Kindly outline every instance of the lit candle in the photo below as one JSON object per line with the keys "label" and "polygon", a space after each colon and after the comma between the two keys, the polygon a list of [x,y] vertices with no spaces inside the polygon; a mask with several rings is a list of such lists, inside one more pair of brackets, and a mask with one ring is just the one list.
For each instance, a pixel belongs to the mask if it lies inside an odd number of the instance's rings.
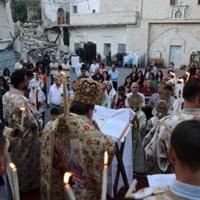
{"label": "lit candle", "polygon": [[125,198],[132,198],[133,196],[133,194],[136,190],[137,181],[138,180],[134,179],[127,192],[125,196]]}
{"label": "lit candle", "polygon": [[106,150],[104,153],[104,161],[103,176],[102,187],[102,191],[101,200],[106,200],[107,198],[107,180],[108,166],[108,153]]}
{"label": "lit candle", "polygon": [[69,198],[69,200],[75,200],[75,196],[74,196],[73,192],[69,183],[69,179],[72,175],[72,173],[68,172],[67,171],[64,175],[64,178],[65,190]]}
{"label": "lit candle", "polygon": [[19,188],[18,181],[17,170],[16,166],[12,163],[9,164],[9,165],[12,170],[13,183],[14,189],[14,200],[19,200],[20,199],[19,196]]}
{"label": "lit candle", "polygon": [[25,127],[24,126],[24,122],[25,114],[25,109],[26,111],[25,107],[20,107],[20,111],[22,112],[21,121],[21,128]]}
{"label": "lit candle", "polygon": [[187,77],[186,82],[189,80],[190,74],[189,72],[186,72]]}

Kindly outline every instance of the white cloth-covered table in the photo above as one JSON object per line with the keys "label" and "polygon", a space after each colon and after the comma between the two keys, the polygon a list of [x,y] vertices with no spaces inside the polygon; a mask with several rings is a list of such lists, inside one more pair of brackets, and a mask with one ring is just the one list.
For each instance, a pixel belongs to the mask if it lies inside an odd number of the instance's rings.
{"label": "white cloth-covered table", "polygon": [[[105,119],[113,118],[119,121],[119,123],[122,122],[131,122],[135,115],[134,111],[128,108],[116,110],[112,109],[105,108],[100,106],[95,106],[95,111],[93,115],[93,117],[99,124],[101,119],[102,120],[107,120]],[[132,145],[132,133],[130,125],[128,129],[126,132],[125,137],[125,144],[123,156],[123,162],[128,180],[128,183],[131,184],[133,176],[133,164]],[[117,161],[117,160],[115,155],[109,172],[108,181],[108,193],[113,196],[113,188],[115,180],[117,169],[118,162]],[[118,189],[119,189],[124,185],[121,174],[120,175],[120,176],[118,184]],[[123,138],[121,141],[117,141],[119,147],[121,146],[121,142],[124,142]],[[101,128],[101,123],[100,126]]]}

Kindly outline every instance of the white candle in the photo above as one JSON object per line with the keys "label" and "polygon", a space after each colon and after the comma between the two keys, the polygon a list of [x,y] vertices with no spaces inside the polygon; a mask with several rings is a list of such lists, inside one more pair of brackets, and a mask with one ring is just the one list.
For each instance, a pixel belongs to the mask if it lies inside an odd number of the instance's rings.
{"label": "white candle", "polygon": [[21,128],[25,127],[24,126],[24,122],[25,114],[25,107],[20,107],[21,113],[22,111],[21,122]]}
{"label": "white candle", "polygon": [[107,180],[108,166],[108,153],[106,150],[104,153],[104,161],[103,176],[102,187],[102,191],[101,200],[106,200],[107,198]]}
{"label": "white candle", "polygon": [[125,198],[132,198],[133,194],[136,190],[137,181],[138,180],[134,179],[127,192],[125,196]]}
{"label": "white candle", "polygon": [[16,166],[12,163],[9,164],[11,165],[9,165],[12,170],[13,183],[14,189],[14,200],[19,200],[20,199],[19,196],[19,188],[18,181],[17,170]]}
{"label": "white candle", "polygon": [[64,179],[65,189],[66,193],[69,198],[69,200],[76,200],[70,185],[69,183],[69,179],[72,175],[72,173],[68,172],[67,171],[64,175]]}

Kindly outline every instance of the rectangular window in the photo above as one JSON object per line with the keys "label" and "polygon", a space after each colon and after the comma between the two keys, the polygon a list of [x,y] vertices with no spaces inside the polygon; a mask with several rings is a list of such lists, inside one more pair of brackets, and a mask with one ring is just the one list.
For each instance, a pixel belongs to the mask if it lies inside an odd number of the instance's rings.
{"label": "rectangular window", "polygon": [[111,54],[111,44],[109,43],[105,43],[104,46],[104,54],[105,58],[106,56],[110,56]]}
{"label": "rectangular window", "polygon": [[178,0],[170,0],[170,5],[177,5],[178,4]]}
{"label": "rectangular window", "polygon": [[75,13],[75,15],[78,11],[77,5],[74,5],[73,8],[73,13]]}
{"label": "rectangular window", "polygon": [[118,53],[122,54],[126,52],[126,44],[118,44]]}
{"label": "rectangular window", "polygon": [[198,0],[198,5],[200,5],[200,0]]}

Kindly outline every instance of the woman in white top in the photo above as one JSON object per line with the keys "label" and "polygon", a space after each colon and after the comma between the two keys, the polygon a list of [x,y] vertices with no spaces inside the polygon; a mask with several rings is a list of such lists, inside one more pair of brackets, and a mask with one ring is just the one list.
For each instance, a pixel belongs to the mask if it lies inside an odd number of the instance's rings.
{"label": "woman in white top", "polygon": [[114,100],[116,93],[116,91],[113,86],[112,81],[107,81],[105,93],[108,97],[111,102],[111,105],[113,105]]}

